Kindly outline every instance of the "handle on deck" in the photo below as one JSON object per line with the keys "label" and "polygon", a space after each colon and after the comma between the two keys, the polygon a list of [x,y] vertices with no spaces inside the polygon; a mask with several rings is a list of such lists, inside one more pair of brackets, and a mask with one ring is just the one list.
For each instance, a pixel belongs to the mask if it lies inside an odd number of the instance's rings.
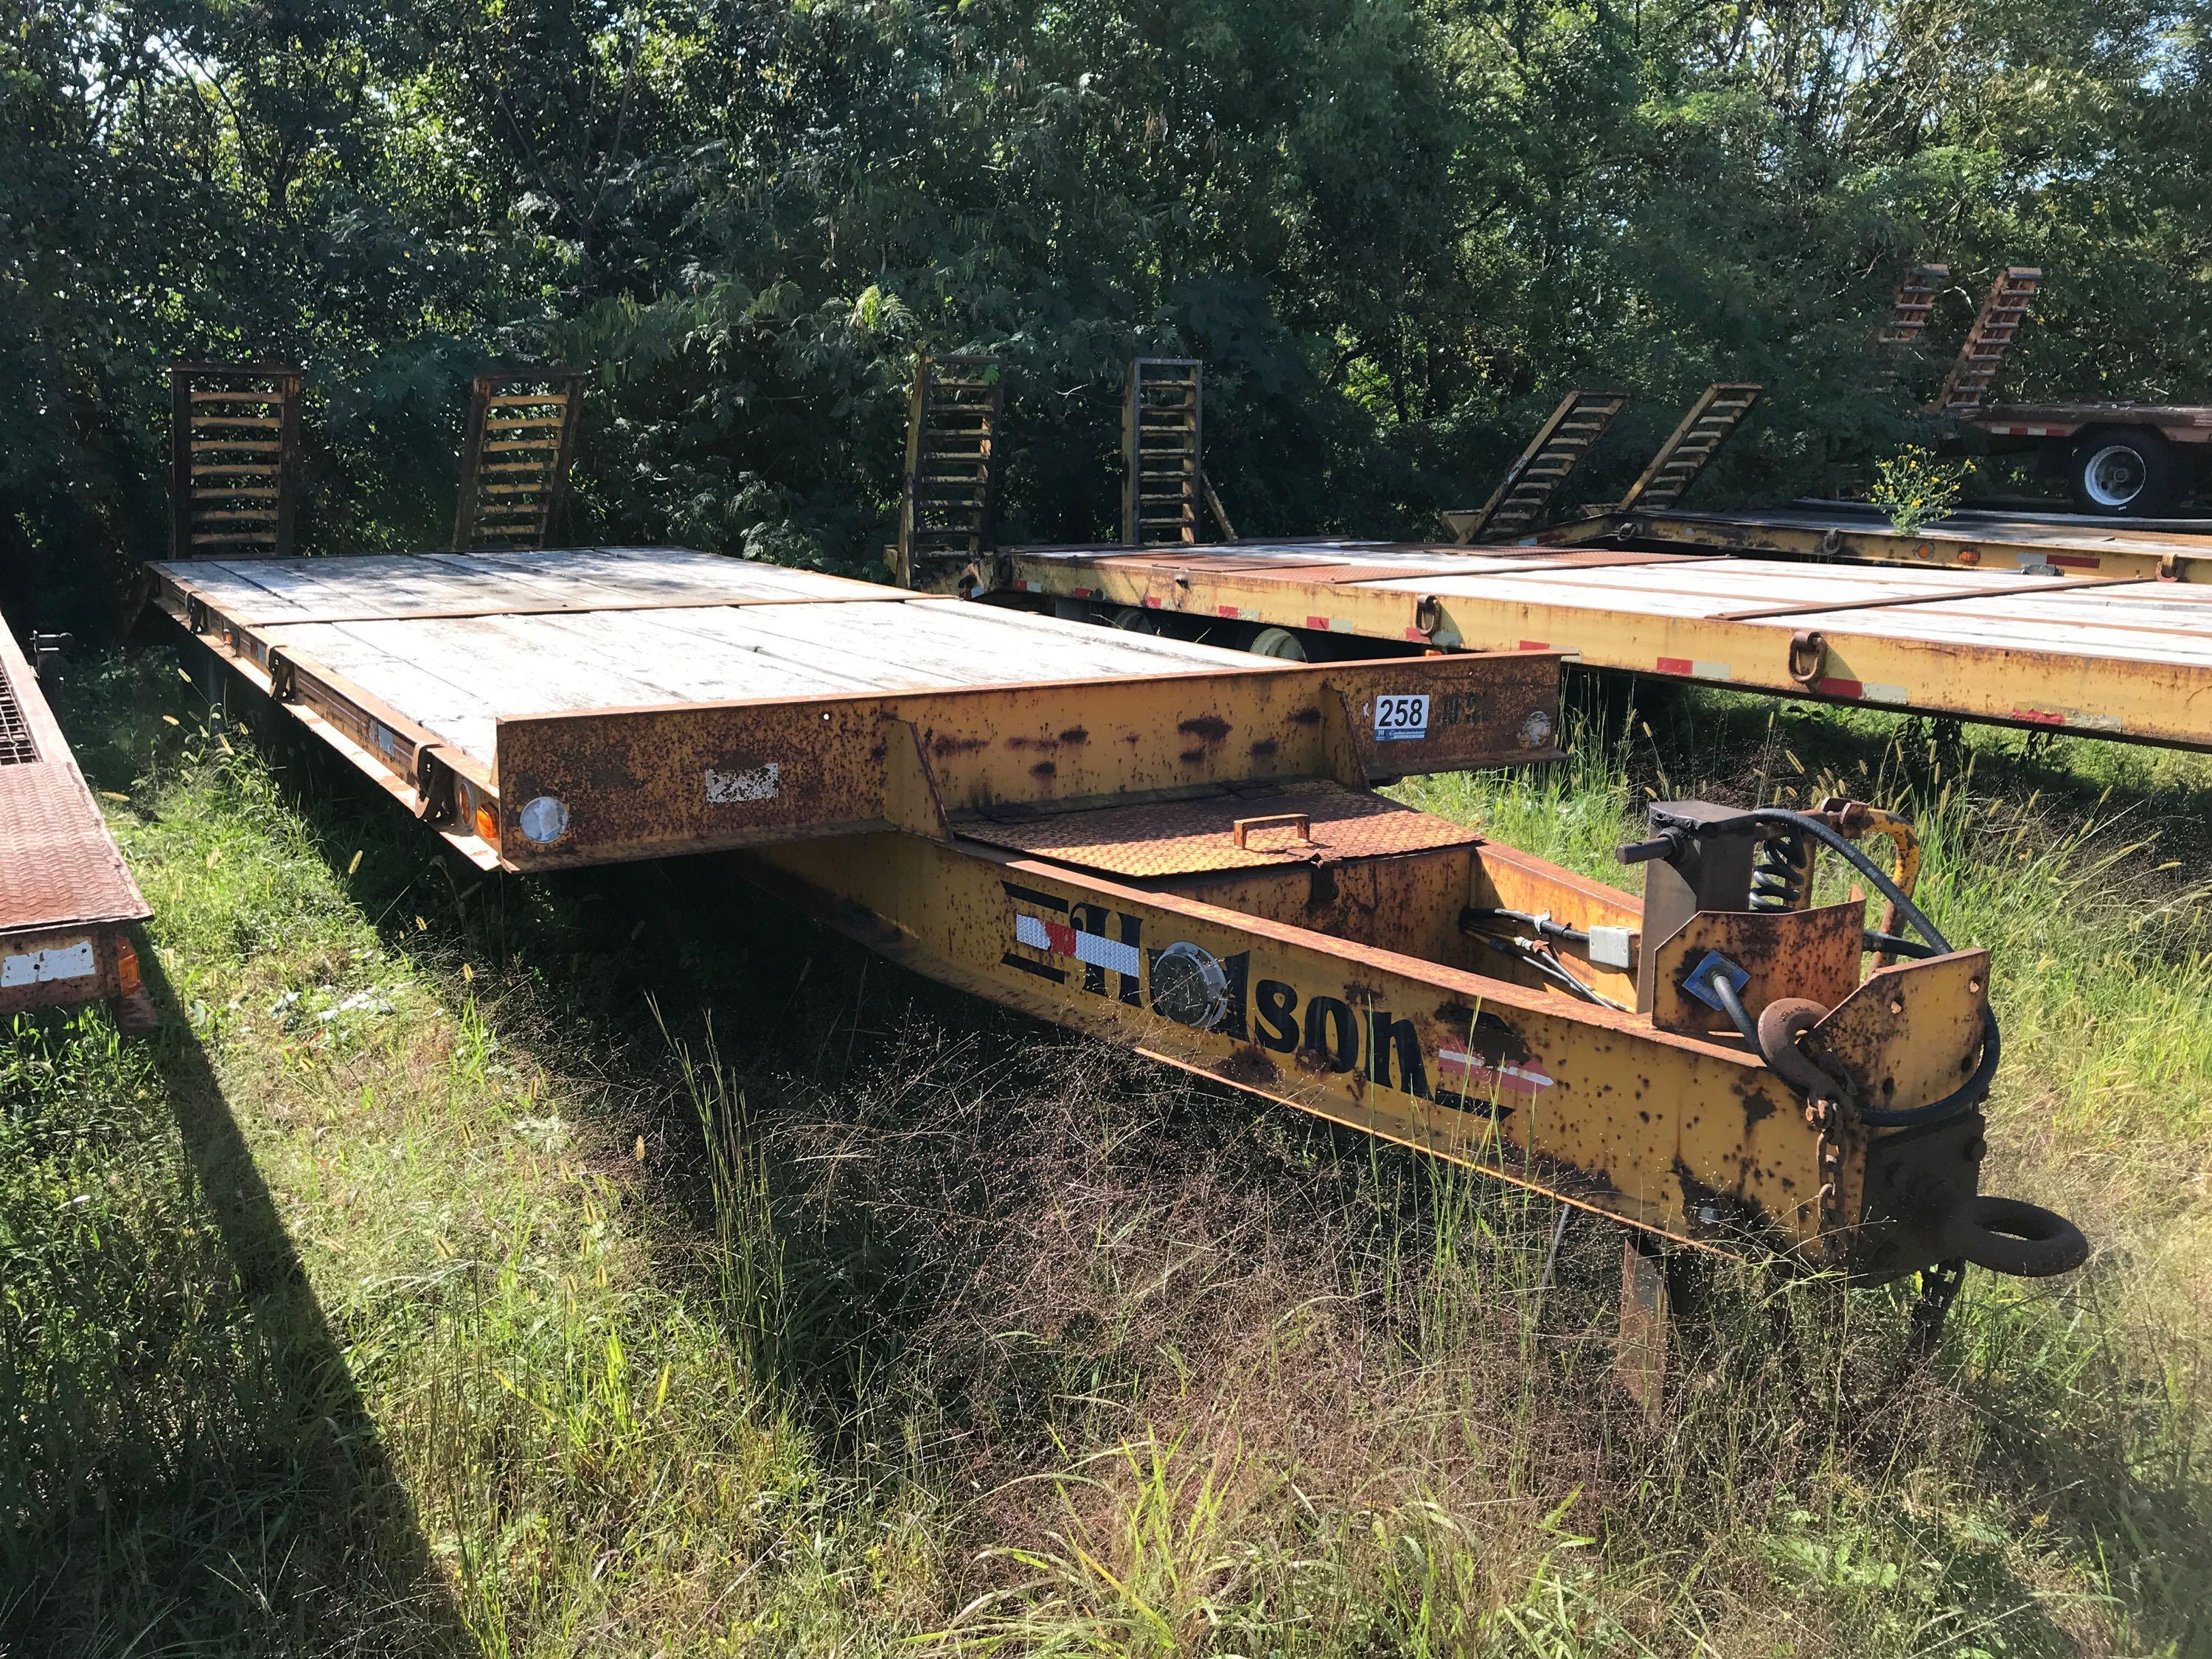
{"label": "handle on deck", "polygon": [[1246,848],[1248,833],[1255,830],[1287,827],[1293,830],[1299,840],[1311,844],[1310,814],[1301,812],[1287,812],[1234,820],[1232,832],[1234,845],[1240,849]]}

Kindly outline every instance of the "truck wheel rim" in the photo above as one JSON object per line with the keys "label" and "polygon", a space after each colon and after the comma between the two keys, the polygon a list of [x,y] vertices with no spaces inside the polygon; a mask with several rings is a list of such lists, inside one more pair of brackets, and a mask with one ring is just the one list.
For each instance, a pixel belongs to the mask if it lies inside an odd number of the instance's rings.
{"label": "truck wheel rim", "polygon": [[2141,457],[2130,447],[2117,444],[2105,447],[2092,456],[2084,470],[2085,491],[2096,504],[2108,507],[2124,507],[2134,501],[2144,488],[2145,471]]}

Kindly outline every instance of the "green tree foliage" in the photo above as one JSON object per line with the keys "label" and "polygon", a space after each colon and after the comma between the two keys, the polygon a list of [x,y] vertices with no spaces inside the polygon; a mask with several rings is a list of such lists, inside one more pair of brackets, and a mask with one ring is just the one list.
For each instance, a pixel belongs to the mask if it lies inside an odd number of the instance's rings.
{"label": "green tree foliage", "polygon": [[2051,274],[2006,382],[2013,392],[2212,398],[2212,3],[2120,0],[414,0],[374,9],[323,0],[0,0],[0,598],[21,621],[78,623],[165,538],[166,364],[174,358],[291,357],[312,388],[302,541],[314,550],[435,544],[448,521],[462,387],[489,360],[557,356],[598,369],[580,472],[578,533],[672,540],[854,570],[869,567],[890,522],[907,380],[917,351],[988,348],[1006,357],[1009,416],[1003,528],[1010,537],[1093,536],[1110,524],[1121,364],[1139,350],[1207,360],[1209,469],[1246,531],[1426,532],[1437,508],[1477,500],[1529,422],[1571,384],[1622,386],[1640,400],[1588,482],[1601,496],[1709,379],[1758,379],[1771,388],[1758,428],[1729,451],[1712,498],[1815,487],[1908,438],[1936,361],[1885,392],[1868,373],[1868,337],[1905,264],[1942,258],[1960,275],[1930,341],[1940,358],[1996,267],[2035,262]]}

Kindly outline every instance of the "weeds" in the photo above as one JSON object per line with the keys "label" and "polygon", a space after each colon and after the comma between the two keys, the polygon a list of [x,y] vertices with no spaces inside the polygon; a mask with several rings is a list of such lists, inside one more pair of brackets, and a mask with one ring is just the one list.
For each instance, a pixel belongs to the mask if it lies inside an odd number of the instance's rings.
{"label": "weeds", "polygon": [[1877,463],[1869,500],[1887,514],[1893,529],[1901,536],[1911,537],[1927,524],[1946,518],[1957,507],[1971,471],[1971,462],[1946,462],[1925,447],[1906,446],[1894,457]]}
{"label": "weeds", "polygon": [[[1567,763],[1541,775],[1428,781],[1418,799],[1601,878],[1647,798],[1808,800],[1832,790],[1906,805],[1928,835],[1927,902],[1959,939],[1990,945],[2012,1054],[1995,1115],[1993,1181],[2080,1212],[2100,1249],[2077,1282],[1974,1286],[1934,1367],[1905,1365],[1899,1297],[1721,1267],[1695,1281],[1664,1410],[1650,1422],[1611,1376],[1618,1237],[1536,1196],[1326,1127],[940,994],[719,895],[714,866],[486,885],[432,862],[392,815],[145,681],[111,684],[82,736],[150,897],[172,1025],[155,1048],[121,1045],[101,1015],[17,1024],[0,1062],[0,1647],[10,1652],[889,1652],[1540,1655],[2190,1654],[2204,1650],[2201,1585],[2212,1579],[2203,1179],[2211,971],[2196,765],[1696,696],[1584,708]],[[714,918],[748,918],[742,952]]]}

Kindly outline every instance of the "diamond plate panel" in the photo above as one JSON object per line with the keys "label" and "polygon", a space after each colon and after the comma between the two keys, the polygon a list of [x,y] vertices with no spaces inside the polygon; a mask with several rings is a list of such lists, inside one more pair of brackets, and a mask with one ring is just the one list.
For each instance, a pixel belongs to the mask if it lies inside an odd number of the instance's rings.
{"label": "diamond plate panel", "polygon": [[70,765],[44,762],[0,768],[0,933],[74,923],[89,924],[143,919],[149,912],[87,791]]}
{"label": "diamond plate panel", "polygon": [[[1273,789],[1221,793],[1194,799],[1003,819],[963,821],[958,833],[988,844],[1121,876],[1147,878],[1310,863],[1329,865],[1477,843],[1482,837],[1467,827],[1329,782],[1312,781]],[[1290,825],[1251,826],[1242,848],[1235,843],[1237,821],[1304,814],[1310,842]]]}
{"label": "diamond plate panel", "polygon": [[45,757],[0,765],[0,934],[69,925],[93,925],[143,919],[149,913],[106,828],[96,804],[63,745],[61,735],[3,622],[0,622],[0,700],[12,711],[23,750]]}

